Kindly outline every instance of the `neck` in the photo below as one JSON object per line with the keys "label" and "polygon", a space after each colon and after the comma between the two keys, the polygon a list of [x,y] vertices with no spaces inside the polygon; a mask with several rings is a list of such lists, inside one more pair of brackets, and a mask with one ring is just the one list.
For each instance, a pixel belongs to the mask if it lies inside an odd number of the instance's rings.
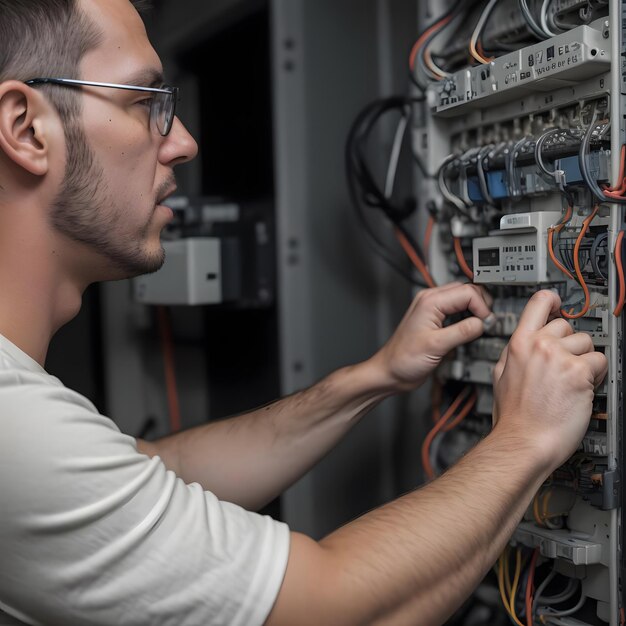
{"label": "neck", "polygon": [[58,235],[51,233],[45,221],[32,219],[27,208],[13,205],[9,207],[0,207],[0,319],[0,333],[40,364],[44,365],[50,341],[58,329],[73,318],[80,310],[83,293],[89,282],[79,275],[70,273],[68,242],[61,242]]}

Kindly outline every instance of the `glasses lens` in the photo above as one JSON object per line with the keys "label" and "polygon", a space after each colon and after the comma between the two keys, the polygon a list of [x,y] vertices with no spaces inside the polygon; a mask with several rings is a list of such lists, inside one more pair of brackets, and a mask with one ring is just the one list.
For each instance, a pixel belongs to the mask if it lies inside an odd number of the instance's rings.
{"label": "glasses lens", "polygon": [[164,86],[163,89],[172,89],[172,91],[167,93],[157,93],[153,99],[151,111],[151,117],[157,129],[162,136],[166,136],[170,132],[175,114],[177,89]]}

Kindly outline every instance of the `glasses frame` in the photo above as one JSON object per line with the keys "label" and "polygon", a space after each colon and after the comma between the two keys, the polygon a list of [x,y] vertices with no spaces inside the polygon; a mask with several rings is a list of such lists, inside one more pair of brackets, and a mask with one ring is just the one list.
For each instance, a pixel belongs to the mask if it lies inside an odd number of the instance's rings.
{"label": "glasses frame", "polygon": [[167,108],[163,128],[160,128],[158,118],[159,114],[156,103],[158,98],[152,98],[150,109],[150,119],[161,136],[165,137],[170,133],[176,113],[176,106],[179,94],[179,88],[166,85],[159,88],[122,84],[87,81],[64,78],[34,78],[23,82],[30,86],[42,84],[50,84],[62,86],[83,86],[109,88],[160,94],[164,94],[168,96],[165,102]]}

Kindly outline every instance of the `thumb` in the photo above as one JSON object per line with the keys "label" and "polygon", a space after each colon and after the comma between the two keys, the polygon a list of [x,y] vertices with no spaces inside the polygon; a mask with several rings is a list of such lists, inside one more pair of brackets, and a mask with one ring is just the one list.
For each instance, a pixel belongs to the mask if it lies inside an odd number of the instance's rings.
{"label": "thumb", "polygon": [[442,353],[442,356],[459,346],[479,338],[484,333],[484,323],[479,317],[469,317],[459,322],[445,327],[437,331],[438,338],[436,342]]}

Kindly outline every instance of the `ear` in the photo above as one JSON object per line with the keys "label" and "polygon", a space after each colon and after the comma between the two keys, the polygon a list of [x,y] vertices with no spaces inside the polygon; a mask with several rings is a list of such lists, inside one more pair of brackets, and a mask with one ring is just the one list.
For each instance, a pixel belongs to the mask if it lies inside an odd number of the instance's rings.
{"label": "ear", "polygon": [[53,114],[54,109],[40,92],[19,81],[12,80],[0,83],[0,149],[17,165],[35,176],[43,176],[48,172],[50,156],[50,141],[54,133],[51,125],[58,123],[58,117]]}

